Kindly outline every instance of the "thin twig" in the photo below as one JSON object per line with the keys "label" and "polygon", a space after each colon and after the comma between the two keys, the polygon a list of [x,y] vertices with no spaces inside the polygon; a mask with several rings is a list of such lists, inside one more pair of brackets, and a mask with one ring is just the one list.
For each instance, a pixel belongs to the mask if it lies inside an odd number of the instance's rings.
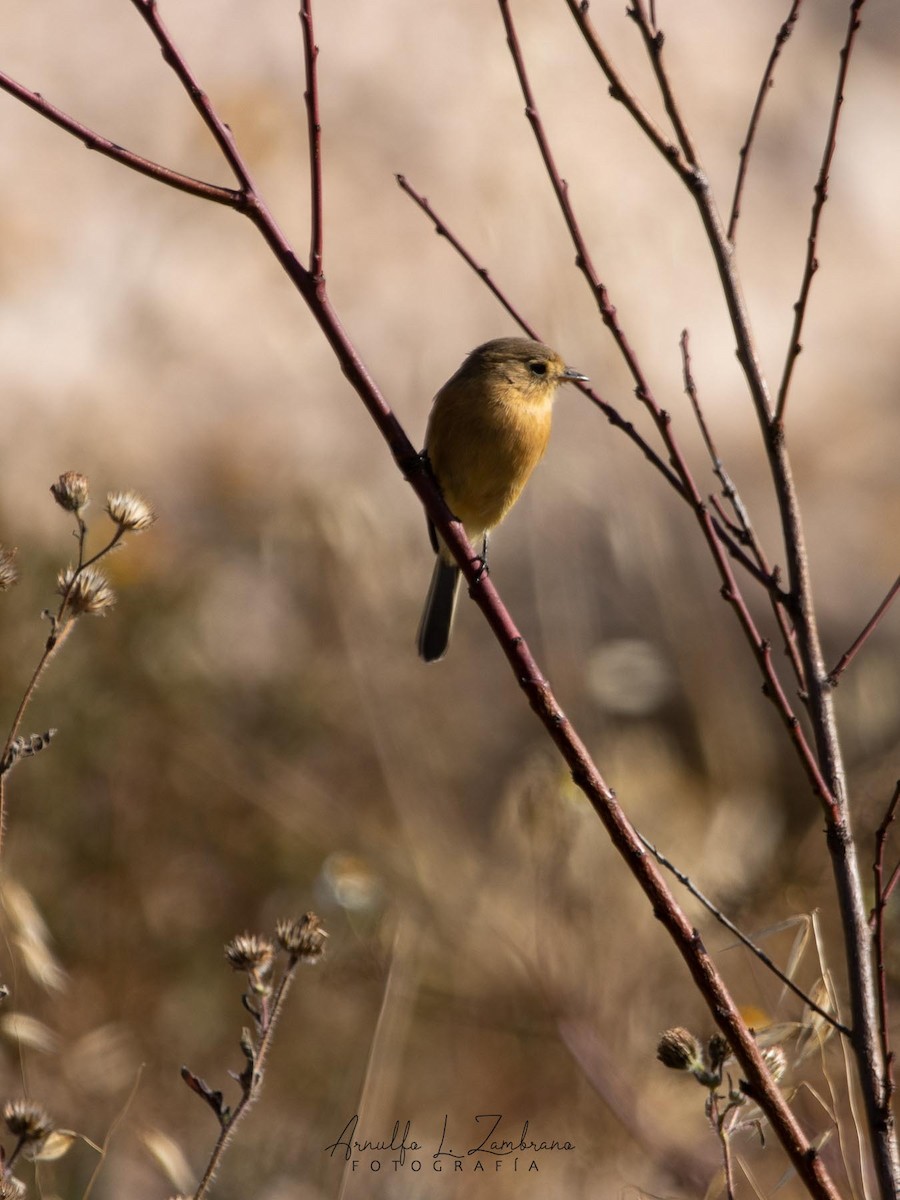
{"label": "thin twig", "polygon": [[852,644],[843,654],[833,669],[828,673],[828,681],[832,686],[836,686],[842,674],[868,639],[900,590],[900,575],[892,585],[884,599],[878,607],[872,617]]}
{"label": "thin twig", "polygon": [[173,70],[237,179],[243,192],[252,193],[255,189],[245,163],[238,151],[230,128],[219,118],[208,97],[193,75],[159,15],[157,0],[132,0],[133,4],[149,27],[160,48],[164,61]]}
{"label": "thin twig", "polygon": [[900,797],[900,781],[898,781],[883,819],[877,830],[875,840],[875,856],[873,865],[875,902],[871,918],[873,929],[878,987],[879,1020],[884,1076],[883,1081],[885,1112],[890,1113],[895,1086],[894,1071],[894,1056],[890,1045],[888,992],[884,934],[884,915],[890,893],[900,870],[900,866],[895,869],[890,883],[885,887],[883,881],[884,854],[888,831],[895,817]]}
{"label": "thin twig", "polygon": [[726,928],[772,972],[780,981],[812,1010],[845,1036],[851,1036],[851,1030],[818,1004],[806,993],[790,979],[760,947],[724,914],[692,881],[689,877],[672,863],[657,847],[641,834],[638,835],[642,843],[660,864],[674,875],[678,880],[720,924]]}
{"label": "thin twig", "polygon": [[[719,454],[701,406],[692,370],[689,343],[689,332],[685,329],[681,334],[680,344],[685,392],[689,398],[715,473],[722,486],[722,495],[730,504],[737,519],[738,535],[742,543],[750,548],[758,566],[769,579],[778,579],[778,569],[771,567],[750,519],[749,514]],[[769,587],[767,591],[770,598],[774,614],[782,635],[786,652],[791,662],[801,692],[805,694],[805,679],[794,630],[779,590]]]}
{"label": "thin twig", "polygon": [[128,150],[104,137],[56,107],[39,94],[31,91],[4,73],[0,72],[0,89],[11,95],[52,123],[65,130],[84,144],[87,149],[95,151],[143,175],[181,191],[217,203],[233,207],[239,204],[239,193],[180,173]]}
{"label": "thin twig", "polygon": [[813,278],[818,269],[817,245],[820,222],[828,194],[829,175],[837,144],[838,125],[844,99],[844,89],[855,39],[861,23],[859,14],[866,0],[853,0],[850,6],[849,23],[844,43],[840,52],[840,63],[823,157],[815,188],[807,245],[807,251],[799,295],[794,307],[794,319],[777,399],[773,422],[777,429],[782,426],[795,363],[802,349],[800,340]]}
{"label": "thin twig", "polygon": [[648,14],[644,7],[643,0],[634,0],[633,4],[626,9],[627,15],[635,21],[642,35],[657,81],[667,114],[673,126],[682,152],[688,164],[692,167],[698,164],[697,154],[688,130],[682,118],[666,73],[662,65],[662,50],[665,39],[655,20],[655,14]]}
{"label": "thin twig", "polygon": [[727,234],[729,241],[734,243],[737,225],[740,215],[740,206],[752,148],[759,124],[764,103],[774,83],[774,71],[779,57],[784,46],[791,34],[798,17],[802,0],[792,0],[790,12],[776,35],[775,42],[766,65],[752,112],[744,142],[739,152],[740,161],[728,225]]}
{"label": "thin twig", "polygon": [[314,278],[321,276],[323,271],[323,186],[320,118],[317,67],[319,48],[315,43],[311,9],[309,0],[301,0],[300,17],[303,39],[306,87],[304,97],[307,114],[309,159],[310,163],[311,220],[309,272]]}

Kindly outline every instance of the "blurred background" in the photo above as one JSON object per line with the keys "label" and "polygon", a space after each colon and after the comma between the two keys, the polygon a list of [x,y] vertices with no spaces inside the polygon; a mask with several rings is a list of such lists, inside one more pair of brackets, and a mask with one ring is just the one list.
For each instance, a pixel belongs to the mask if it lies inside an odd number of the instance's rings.
{"label": "blurred background", "polygon": [[[229,1154],[213,1194],[226,1198],[702,1195],[717,1173],[717,1145],[704,1120],[702,1090],[654,1061],[659,1031],[680,1024],[706,1038],[713,1026],[675,953],[528,709],[477,610],[463,602],[449,658],[425,669],[413,641],[432,563],[421,511],[302,303],[250,225],[231,212],[165,189],[85,149],[8,97],[0,97],[0,353],[4,378],[0,542],[19,548],[20,586],[0,599],[3,721],[10,721],[47,635],[40,618],[75,543],[47,488],[66,469],[92,479],[91,538],[106,537],[105,492],[133,487],[153,502],[160,520],[109,562],[119,605],[103,622],[85,618],[38,691],[24,731],[59,728],[52,749],[10,777],[5,863],[1,1096],[34,1095],[61,1125],[111,1147],[91,1195],[146,1198],[191,1191],[217,1132],[211,1113],[178,1079],[182,1062],[236,1099],[242,987],[221,953],[231,936],[315,908],[331,933],[327,960],[299,977],[270,1063],[264,1094]],[[841,963],[821,817],[789,750],[689,515],[664,482],[581,395],[561,394],[549,455],[492,547],[492,576],[565,708],[634,822],[806,988]],[[656,444],[581,278],[532,139],[496,5],[318,4],[329,292],[354,342],[415,444],[421,444],[431,396],[476,343],[517,330],[394,182],[403,171],[548,340]],[[900,212],[900,15],[894,4],[870,0],[853,64],[788,422],[827,656],[834,663],[874,610],[897,573]],[[564,5],[518,0],[514,8],[536,95],[601,278],[705,489],[715,485],[682,388],[678,335],[689,328],[696,384],[721,452],[773,561],[782,561],[770,484],[711,259],[689,197],[613,101]],[[0,68],[116,142],[194,176],[232,183],[210,140],[132,6],[119,0],[6,5]],[[746,297],[773,388],[782,369],[848,5],[828,0],[805,8],[779,65],[753,158],[737,241]],[[162,15],[252,166],[261,191],[303,257],[309,241],[301,40],[295,5],[183,0]],[[671,75],[724,213],[761,72],[789,3],[657,5]],[[900,625],[889,615],[841,682],[837,696],[864,869],[897,772]],[[685,903],[753,1024],[794,1035],[803,1009],[685,895]],[[789,1035],[787,1086],[841,1183],[859,1176],[826,1112],[826,1063],[845,1092],[837,1046],[802,1055]],[[453,1147],[477,1145],[481,1113],[503,1114],[503,1135],[574,1143],[478,1173],[431,1170],[445,1115]],[[638,35],[619,0],[595,0],[590,11],[628,81],[663,120]],[[424,1147],[422,1172],[366,1151],[357,1170],[325,1150],[358,1113],[358,1138],[389,1141],[395,1121]],[[776,1145],[747,1131],[735,1143],[761,1194],[799,1195]],[[82,1196],[98,1156],[84,1144],[39,1173],[42,1196]]]}

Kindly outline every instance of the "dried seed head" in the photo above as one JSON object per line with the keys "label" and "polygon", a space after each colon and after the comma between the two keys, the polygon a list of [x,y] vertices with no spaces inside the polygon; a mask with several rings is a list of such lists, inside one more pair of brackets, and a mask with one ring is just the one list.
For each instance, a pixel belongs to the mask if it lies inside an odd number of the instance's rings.
{"label": "dried seed head", "polygon": [[685,1071],[705,1071],[700,1044],[695,1036],[688,1030],[682,1027],[677,1027],[665,1031],[660,1037],[657,1047],[657,1059],[669,1069]]}
{"label": "dried seed head", "polygon": [[14,559],[17,552],[15,548],[11,549],[0,547],[0,591],[6,591],[18,581],[18,571],[15,565]]}
{"label": "dried seed head", "polygon": [[708,1045],[708,1054],[711,1070],[715,1072],[719,1071],[723,1064],[730,1054],[730,1048],[726,1039],[723,1035],[716,1033],[711,1036]]}
{"label": "dried seed head", "polygon": [[122,530],[133,532],[140,532],[150,527],[156,521],[156,514],[147,502],[135,492],[127,492],[109,493],[107,497],[106,511],[113,522]]}
{"label": "dried seed head", "polygon": [[105,576],[94,567],[86,567],[78,571],[70,565],[58,577],[58,594],[67,599],[67,607],[75,617],[83,614],[100,615],[115,604],[115,596]]}
{"label": "dried seed head", "polygon": [[35,1142],[43,1140],[53,1129],[53,1122],[43,1107],[32,1100],[22,1098],[6,1102],[2,1109],[2,1116],[11,1134],[25,1142]]}
{"label": "dried seed head", "polygon": [[52,494],[57,503],[67,511],[77,513],[84,509],[90,503],[88,478],[79,472],[69,471],[61,475],[57,481],[50,488]]}
{"label": "dried seed head", "polygon": [[323,955],[328,934],[317,915],[311,911],[298,920],[283,919],[278,922],[276,932],[279,944],[291,957],[309,963],[314,963]]}
{"label": "dried seed head", "polygon": [[10,1175],[5,1175],[0,1181],[0,1200],[23,1200],[27,1193],[26,1185],[17,1178]]}
{"label": "dried seed head", "polygon": [[275,955],[275,947],[269,939],[257,934],[245,933],[236,937],[224,947],[226,956],[234,970],[256,975],[265,973],[271,968]]}

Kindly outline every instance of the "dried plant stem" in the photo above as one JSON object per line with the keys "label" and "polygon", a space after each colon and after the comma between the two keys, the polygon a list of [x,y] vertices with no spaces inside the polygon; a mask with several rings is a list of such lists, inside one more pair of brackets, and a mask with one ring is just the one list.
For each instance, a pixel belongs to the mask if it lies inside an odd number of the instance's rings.
{"label": "dried plant stem", "polygon": [[300,14],[304,53],[306,87],[304,98],[307,112],[311,200],[309,272],[314,279],[322,275],[323,268],[323,245],[324,233],[323,210],[323,184],[317,68],[318,48],[315,43],[311,9],[309,0],[302,0]]}
{"label": "dried plant stem", "polygon": [[222,1126],[203,1175],[192,1200],[202,1200],[207,1194],[226,1150],[236,1132],[238,1126],[259,1095],[262,1085],[265,1065],[271,1046],[275,1030],[300,961],[299,959],[290,959],[278,986],[261,1028],[261,1035],[257,1045],[254,1066],[242,1091],[240,1099]]}

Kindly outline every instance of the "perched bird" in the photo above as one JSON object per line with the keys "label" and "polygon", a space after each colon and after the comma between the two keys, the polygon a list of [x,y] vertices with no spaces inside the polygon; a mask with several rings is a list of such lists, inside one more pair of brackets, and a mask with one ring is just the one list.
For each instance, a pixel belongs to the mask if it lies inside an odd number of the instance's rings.
{"label": "perched bird", "polygon": [[[462,524],[471,543],[486,552],[487,536],[512,507],[546,448],[550,432],[552,405],[557,386],[566,381],[585,381],[588,377],[567,367],[558,354],[540,342],[522,338],[500,338],[475,348],[435,397],[426,431],[425,452],[448,507]],[[447,650],[458,591],[461,571],[429,520],[429,535],[437,558],[418,634],[419,656],[427,662],[439,660]]]}

